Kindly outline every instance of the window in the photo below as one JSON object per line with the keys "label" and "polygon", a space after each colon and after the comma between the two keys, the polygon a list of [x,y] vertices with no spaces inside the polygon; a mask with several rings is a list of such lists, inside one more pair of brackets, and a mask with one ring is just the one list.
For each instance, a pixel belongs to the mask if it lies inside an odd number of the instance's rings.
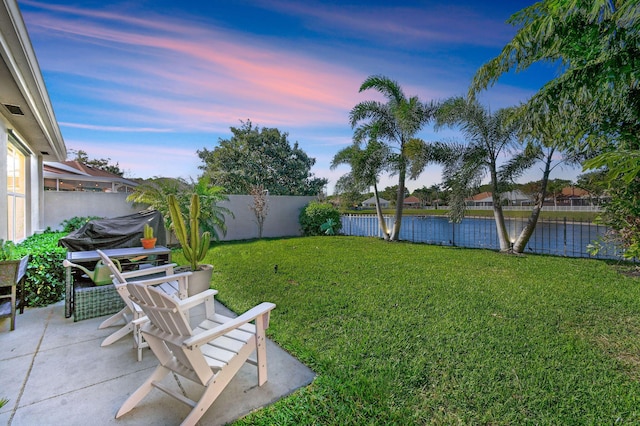
{"label": "window", "polygon": [[8,226],[8,240],[19,241],[26,237],[26,178],[25,174],[26,170],[26,159],[24,154],[10,141],[8,145],[7,158],[7,180],[8,210],[7,214]]}

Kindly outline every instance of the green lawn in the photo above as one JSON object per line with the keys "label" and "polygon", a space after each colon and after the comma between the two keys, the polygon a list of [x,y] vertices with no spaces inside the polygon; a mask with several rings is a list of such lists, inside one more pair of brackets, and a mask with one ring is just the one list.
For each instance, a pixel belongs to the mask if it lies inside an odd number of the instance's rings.
{"label": "green lawn", "polygon": [[517,257],[489,251],[400,243],[355,237],[317,237],[223,243],[212,248],[206,261],[215,265],[214,285],[222,302],[239,313],[264,300],[276,303],[268,335],[316,372],[318,377],[310,386],[238,422],[251,425],[344,424],[639,424],[640,416],[640,280],[620,274],[617,266],[601,261],[529,255]]}

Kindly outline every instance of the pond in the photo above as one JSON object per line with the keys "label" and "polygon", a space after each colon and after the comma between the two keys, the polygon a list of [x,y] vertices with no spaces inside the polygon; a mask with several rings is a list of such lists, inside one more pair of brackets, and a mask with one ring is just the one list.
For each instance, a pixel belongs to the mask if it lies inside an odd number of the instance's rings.
{"label": "pond", "polygon": [[[483,217],[466,217],[458,224],[451,223],[446,216],[403,216],[400,236],[401,240],[431,244],[475,248],[500,249],[494,219]],[[538,221],[535,231],[526,247],[525,252],[573,257],[589,257],[605,259],[619,259],[622,253],[609,243],[594,257],[587,252],[587,247],[608,231],[607,227],[589,222],[572,221],[565,219],[545,219]],[[373,215],[342,215],[342,233],[346,235],[381,237],[377,217]],[[525,217],[516,219],[505,219],[510,237],[515,240],[528,221]],[[384,216],[390,230],[393,223],[393,216]]]}

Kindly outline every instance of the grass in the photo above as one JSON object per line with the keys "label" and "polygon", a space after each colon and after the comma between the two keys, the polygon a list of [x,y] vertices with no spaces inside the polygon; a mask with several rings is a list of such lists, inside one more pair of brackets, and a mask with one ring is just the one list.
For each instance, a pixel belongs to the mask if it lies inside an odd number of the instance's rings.
{"label": "grass", "polygon": [[614,265],[602,261],[541,256],[510,256],[490,251],[389,242],[356,237],[314,237],[217,244],[205,260],[215,265],[214,286],[219,290],[219,300],[239,313],[264,300],[276,303],[268,335],[318,374],[316,380],[309,386],[237,422],[238,425],[345,424],[637,424],[640,420],[640,281],[619,273]]}

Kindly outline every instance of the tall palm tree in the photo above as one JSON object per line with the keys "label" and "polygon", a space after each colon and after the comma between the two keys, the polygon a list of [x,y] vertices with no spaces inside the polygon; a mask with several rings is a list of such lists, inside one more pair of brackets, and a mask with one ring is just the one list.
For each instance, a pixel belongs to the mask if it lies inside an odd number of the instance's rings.
{"label": "tall palm tree", "polygon": [[[445,166],[443,173],[447,185],[452,189],[453,213],[455,214],[461,211],[458,207],[463,206],[469,188],[477,184],[488,172],[492,191],[493,209],[501,251],[509,251],[511,246],[502,208],[502,194],[506,191],[509,180],[509,175],[523,167],[520,160],[502,173],[499,167],[499,160],[502,155],[507,154],[517,141],[518,129],[518,120],[513,119],[514,108],[501,109],[493,114],[475,100],[469,101],[460,97],[455,97],[442,102],[436,113],[436,129],[446,126],[459,127],[467,142],[467,146],[448,147],[444,144],[438,144],[437,155]],[[510,169],[512,173],[505,173]],[[521,164],[517,168],[515,164]]]}
{"label": "tall palm tree", "polygon": [[359,144],[366,140],[377,140],[385,144],[390,149],[395,151],[388,158],[388,165],[391,172],[398,174],[398,189],[397,193],[395,219],[390,240],[398,241],[401,226],[406,174],[411,161],[411,151],[410,146],[425,145],[424,141],[414,137],[432,117],[433,113],[430,107],[419,100],[417,96],[407,98],[398,83],[384,76],[375,75],[367,78],[360,87],[360,92],[371,89],[377,90],[388,99],[386,103],[371,100],[358,103],[350,112],[350,125],[356,129],[354,133],[354,143]]}
{"label": "tall palm tree", "polygon": [[369,187],[373,186],[376,203],[376,210],[379,222],[379,227],[383,234],[385,240],[389,240],[390,235],[383,216],[379,200],[379,194],[377,186],[378,179],[381,172],[386,169],[390,153],[387,146],[376,140],[370,140],[363,151],[357,143],[352,145],[339,151],[334,157],[331,164],[332,170],[342,164],[346,164],[350,165],[352,169],[350,173],[342,177],[339,181],[340,186],[350,187],[348,189],[359,192],[368,191]]}
{"label": "tall palm tree", "polygon": [[[525,226],[515,240],[512,249],[514,253],[522,253],[534,232],[538,220],[543,207],[544,201],[548,192],[552,192],[556,204],[556,194],[571,181],[556,180],[553,184],[549,177],[554,168],[564,163],[574,165],[579,164],[585,157],[590,155],[588,150],[576,150],[566,142],[572,138],[564,124],[569,119],[560,115],[550,115],[536,122],[524,119],[525,108],[521,106],[518,110],[521,126],[521,138],[526,144],[524,151],[519,155],[513,158],[505,167],[510,178],[514,178],[527,167],[541,161],[543,172],[538,191],[535,195],[531,213]],[[519,158],[521,165],[517,164]]]}

